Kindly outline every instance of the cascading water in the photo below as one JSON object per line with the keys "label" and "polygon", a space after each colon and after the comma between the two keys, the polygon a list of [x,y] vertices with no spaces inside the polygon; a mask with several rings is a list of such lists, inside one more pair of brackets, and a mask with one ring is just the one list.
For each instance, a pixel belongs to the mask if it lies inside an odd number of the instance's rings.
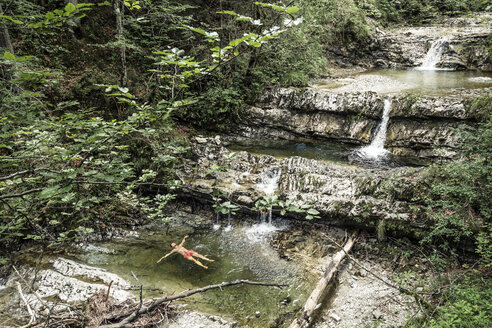
{"label": "cascading water", "polygon": [[384,99],[384,108],[381,122],[380,123],[377,128],[377,131],[370,145],[361,148],[357,150],[357,153],[360,157],[371,160],[376,161],[386,158],[389,152],[384,146],[386,139],[387,128],[389,120],[389,116],[391,108],[392,103],[390,99]]}
{"label": "cascading water", "polygon": [[263,192],[266,196],[270,196],[273,195],[278,188],[278,185],[281,173],[281,168],[274,168],[264,172],[261,178],[261,180],[256,186],[258,190]]}
{"label": "cascading water", "polygon": [[217,230],[220,229],[221,225],[220,227],[220,213],[217,213],[216,216],[216,223],[213,224],[213,230]]}
{"label": "cascading water", "polygon": [[427,53],[420,67],[415,69],[422,70],[435,70],[437,69],[436,65],[439,63],[448,43],[448,38],[442,38],[437,40],[432,43],[430,48]]}
{"label": "cascading water", "polygon": [[[250,238],[263,238],[269,235],[274,231],[278,230],[272,223],[272,207],[271,205],[267,211],[260,211],[260,223],[254,225],[248,229],[248,235],[250,235]],[[281,168],[273,168],[268,170],[264,171],[260,182],[256,186],[258,190],[263,192],[268,199],[273,196],[278,187],[281,174]]]}
{"label": "cascading water", "polygon": [[223,230],[227,232],[232,230],[231,217],[231,213],[229,210],[228,215],[228,224],[226,228]]}

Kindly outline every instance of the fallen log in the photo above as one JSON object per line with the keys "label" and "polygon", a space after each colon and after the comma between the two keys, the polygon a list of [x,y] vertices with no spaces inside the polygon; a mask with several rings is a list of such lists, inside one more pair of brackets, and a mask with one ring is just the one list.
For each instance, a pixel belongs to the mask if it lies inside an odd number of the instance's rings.
{"label": "fallen log", "polygon": [[133,326],[132,322],[136,319],[142,314],[147,313],[151,311],[160,305],[164,303],[191,296],[195,294],[204,292],[213,289],[221,289],[225,287],[242,284],[262,286],[285,287],[289,285],[283,284],[267,283],[261,282],[257,282],[246,280],[236,280],[229,282],[223,282],[219,284],[206,286],[201,288],[185,291],[181,293],[174,296],[165,297],[153,300],[147,305],[140,304],[136,310],[121,321],[116,323],[104,325],[99,326],[99,328],[129,328]]}
{"label": "fallen log", "polygon": [[345,257],[345,256],[351,249],[354,243],[357,234],[353,234],[347,241],[342,250],[341,250],[334,255],[325,270],[323,277],[318,282],[315,288],[305,303],[302,314],[298,318],[294,319],[289,328],[304,328],[309,327],[313,320],[315,312],[321,305],[323,296],[328,285],[337,271],[340,264]]}

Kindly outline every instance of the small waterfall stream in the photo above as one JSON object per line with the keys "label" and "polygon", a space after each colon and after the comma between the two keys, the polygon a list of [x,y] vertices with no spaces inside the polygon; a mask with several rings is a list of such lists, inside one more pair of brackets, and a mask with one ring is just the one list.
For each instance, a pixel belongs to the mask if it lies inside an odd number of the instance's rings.
{"label": "small waterfall stream", "polygon": [[364,158],[372,160],[380,160],[385,158],[389,152],[384,146],[386,139],[387,128],[389,120],[389,113],[390,115],[392,100],[388,99],[384,99],[384,108],[381,121],[377,128],[377,131],[370,145],[361,148],[357,150],[358,155]]}
{"label": "small waterfall stream", "polygon": [[270,196],[273,195],[278,188],[279,181],[281,174],[281,168],[274,168],[263,172],[263,174],[261,180],[256,186],[259,191],[263,192],[266,196]]}
{"label": "small waterfall stream", "polygon": [[[247,234],[253,239],[261,239],[280,229],[272,225],[272,213],[273,209],[271,205],[267,211],[260,211],[260,223],[252,225],[248,230],[247,228]],[[274,195],[275,192],[278,188],[279,182],[281,175],[281,168],[273,168],[263,172],[261,180],[256,186],[258,190],[263,192],[267,198],[269,198]]]}
{"label": "small waterfall stream", "polygon": [[426,55],[420,67],[416,68],[419,70],[435,70],[438,68],[435,66],[439,63],[448,43],[448,38],[442,38],[433,42]]}

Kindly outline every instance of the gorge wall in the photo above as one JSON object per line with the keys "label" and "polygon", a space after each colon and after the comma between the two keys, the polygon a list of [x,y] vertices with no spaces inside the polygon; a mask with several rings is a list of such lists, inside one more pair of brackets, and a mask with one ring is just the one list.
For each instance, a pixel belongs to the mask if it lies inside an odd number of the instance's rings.
{"label": "gorge wall", "polygon": [[288,88],[273,90],[264,95],[255,107],[250,108],[246,113],[247,117],[237,128],[237,133],[230,139],[251,142],[268,138],[293,140],[297,138],[305,138],[317,140],[329,140],[357,145],[369,144],[382,115],[384,99],[388,98],[392,100],[386,143],[386,147],[395,155],[411,156],[430,161],[437,159],[452,159],[456,154],[456,129],[460,124],[473,123],[481,119],[484,113],[474,107],[473,92],[467,92],[445,97],[420,96],[409,94],[385,96],[372,92],[359,92],[340,94],[334,94],[309,90]]}

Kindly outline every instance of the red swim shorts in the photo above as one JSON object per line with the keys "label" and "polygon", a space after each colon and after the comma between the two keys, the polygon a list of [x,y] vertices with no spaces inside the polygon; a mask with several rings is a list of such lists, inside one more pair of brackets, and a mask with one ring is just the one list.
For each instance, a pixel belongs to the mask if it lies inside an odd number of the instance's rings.
{"label": "red swim shorts", "polygon": [[190,250],[186,251],[183,255],[185,259],[187,259],[191,257],[195,252],[193,250]]}

